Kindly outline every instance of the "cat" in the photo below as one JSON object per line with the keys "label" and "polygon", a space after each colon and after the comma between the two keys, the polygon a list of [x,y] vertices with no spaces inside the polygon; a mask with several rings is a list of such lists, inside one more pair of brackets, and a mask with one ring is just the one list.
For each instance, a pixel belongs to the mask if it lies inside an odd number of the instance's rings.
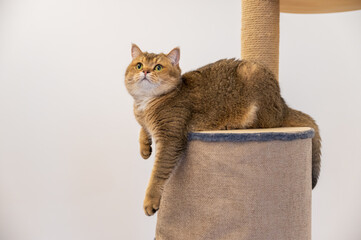
{"label": "cat", "polygon": [[312,189],[316,186],[320,170],[321,140],[318,127],[314,120],[306,114],[288,107],[280,94],[279,84],[274,75],[264,66],[253,61],[230,59],[223,59],[182,75],[179,65],[180,55],[180,48],[175,48],[167,54],[158,54],[142,52],[137,45],[132,44],[131,52],[132,60],[125,73],[125,84],[128,91],[134,99],[134,114],[141,127],[139,139],[141,156],[145,159],[150,157],[152,150],[152,137],[157,145],[154,165],[144,201],[144,212],[149,216],[154,214],[159,207],[163,187],[186,148],[188,133],[192,131],[255,128],[292,127],[312,127],[315,131],[315,135],[312,141]]}

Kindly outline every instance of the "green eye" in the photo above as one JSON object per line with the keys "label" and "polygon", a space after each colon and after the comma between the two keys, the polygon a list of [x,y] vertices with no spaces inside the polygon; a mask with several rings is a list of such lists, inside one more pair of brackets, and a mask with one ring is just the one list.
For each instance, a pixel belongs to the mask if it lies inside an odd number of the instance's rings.
{"label": "green eye", "polygon": [[163,66],[159,64],[155,66],[154,70],[157,71],[161,71],[163,68]]}
{"label": "green eye", "polygon": [[143,64],[141,63],[137,63],[136,68],[138,70],[142,70],[143,66]]}

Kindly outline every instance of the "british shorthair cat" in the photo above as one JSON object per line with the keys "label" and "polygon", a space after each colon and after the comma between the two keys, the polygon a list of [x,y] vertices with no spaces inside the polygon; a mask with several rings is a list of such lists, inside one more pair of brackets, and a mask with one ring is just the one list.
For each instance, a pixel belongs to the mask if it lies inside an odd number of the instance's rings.
{"label": "british shorthair cat", "polygon": [[141,157],[148,159],[152,151],[152,137],[157,146],[154,165],[144,202],[144,210],[147,215],[153,215],[159,208],[163,187],[186,148],[188,133],[192,131],[255,128],[294,127],[312,127],[315,131],[315,135],[312,141],[312,189],[316,186],[320,170],[321,141],[317,124],[310,116],[299,111],[289,108],[281,96],[278,82],[273,74],[265,67],[257,63],[244,60],[226,59],[218,61],[182,75],[179,65],[180,55],[180,48],[175,48],[167,54],[158,54],[143,52],[134,43],[131,49],[132,61],[126,70],[125,77],[125,84],[128,91],[134,99],[134,114],[141,127],[139,140]]}

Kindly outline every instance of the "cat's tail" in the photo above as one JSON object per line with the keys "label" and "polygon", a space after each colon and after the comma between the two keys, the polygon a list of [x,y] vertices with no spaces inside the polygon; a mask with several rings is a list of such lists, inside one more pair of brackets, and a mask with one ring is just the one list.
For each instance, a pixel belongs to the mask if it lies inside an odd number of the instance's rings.
{"label": "cat's tail", "polygon": [[315,135],[312,140],[312,190],[316,185],[319,177],[321,162],[320,163],[321,153],[321,140],[318,126],[314,120],[308,115],[302,112],[289,108],[287,108],[283,124],[283,127],[310,127],[314,129],[315,133]]}

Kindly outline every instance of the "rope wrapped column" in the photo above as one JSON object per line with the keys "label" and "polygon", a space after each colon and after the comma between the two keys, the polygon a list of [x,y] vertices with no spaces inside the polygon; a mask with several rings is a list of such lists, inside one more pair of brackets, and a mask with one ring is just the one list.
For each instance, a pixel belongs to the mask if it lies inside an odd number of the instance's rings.
{"label": "rope wrapped column", "polygon": [[279,28],[280,6],[279,0],[242,0],[242,19],[241,42],[241,53],[242,59],[252,60],[265,64],[274,74],[278,80],[279,56]]}

